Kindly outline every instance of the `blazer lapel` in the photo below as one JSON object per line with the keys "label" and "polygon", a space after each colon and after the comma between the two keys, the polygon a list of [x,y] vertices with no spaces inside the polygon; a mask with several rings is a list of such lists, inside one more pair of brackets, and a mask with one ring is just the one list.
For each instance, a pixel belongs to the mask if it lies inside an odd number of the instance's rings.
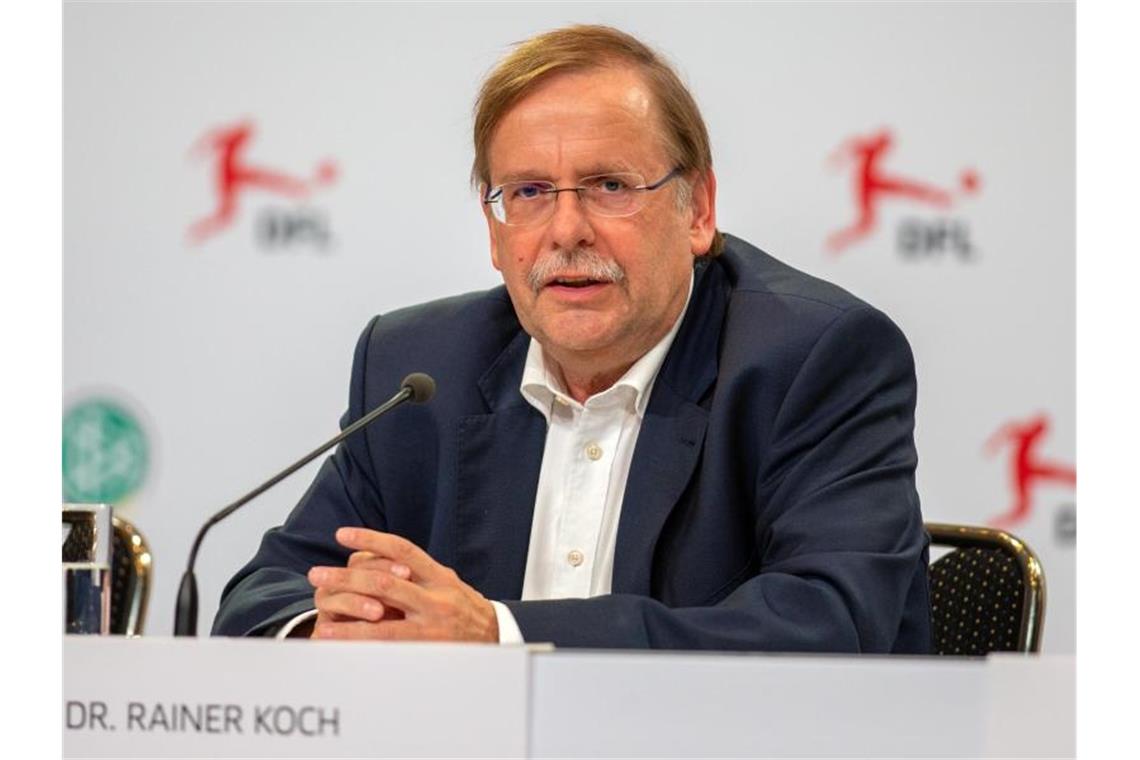
{"label": "blazer lapel", "polygon": [[546,434],[546,422],[542,415],[525,401],[517,392],[530,336],[521,330],[478,383],[492,413],[461,418],[456,422],[456,570],[462,578],[490,599],[520,599],[525,571],[532,517]]}
{"label": "blazer lapel", "polygon": [[[663,413],[647,412],[639,434],[622,504],[615,550],[612,592],[649,595],[654,548],[667,517],[683,494],[699,459],[707,423],[707,411],[675,397],[669,401],[679,401]],[[654,388],[654,400],[665,390]]]}
{"label": "blazer lapel", "polygon": [[699,404],[716,379],[718,339],[725,314],[728,284],[721,267],[703,261],[699,266],[691,300],[684,320],[654,385],[651,398],[639,433],[623,500],[616,542],[612,586],[612,592],[649,595],[654,552],[658,538],[669,515],[683,495],[700,459],[709,413]]}

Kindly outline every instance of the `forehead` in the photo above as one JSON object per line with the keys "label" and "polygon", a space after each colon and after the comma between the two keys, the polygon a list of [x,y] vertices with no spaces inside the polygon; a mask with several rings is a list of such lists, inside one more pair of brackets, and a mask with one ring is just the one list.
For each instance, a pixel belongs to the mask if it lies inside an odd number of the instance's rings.
{"label": "forehead", "polygon": [[521,175],[535,178],[618,168],[656,170],[667,156],[656,107],[650,90],[640,73],[628,66],[617,66],[557,74],[544,81],[509,109],[496,127],[489,144],[488,156],[492,178],[497,181]]}

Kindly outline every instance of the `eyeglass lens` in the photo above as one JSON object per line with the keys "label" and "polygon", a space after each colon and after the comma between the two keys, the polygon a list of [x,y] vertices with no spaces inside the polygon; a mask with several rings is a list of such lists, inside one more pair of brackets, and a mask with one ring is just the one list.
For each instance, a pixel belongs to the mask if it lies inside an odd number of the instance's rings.
{"label": "eyeglass lens", "polygon": [[577,187],[557,188],[553,183],[545,181],[525,181],[505,183],[491,193],[495,214],[500,221],[510,225],[522,225],[536,223],[552,215],[557,201],[557,194],[564,192],[576,192],[587,211],[602,216],[625,216],[634,214],[643,207],[645,200],[644,190],[648,189],[642,176],[634,173],[613,173],[583,178]]}

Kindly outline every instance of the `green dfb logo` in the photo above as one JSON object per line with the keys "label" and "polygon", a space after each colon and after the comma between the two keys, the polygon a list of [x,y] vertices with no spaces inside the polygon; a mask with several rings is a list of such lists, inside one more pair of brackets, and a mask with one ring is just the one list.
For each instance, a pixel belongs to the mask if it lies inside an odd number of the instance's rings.
{"label": "green dfb logo", "polygon": [[116,403],[100,399],[83,401],[72,407],[65,415],[63,421],[63,495],[66,502],[93,503],[117,503],[135,491],[145,479],[148,465],[148,451],[146,437],[133,415]]}

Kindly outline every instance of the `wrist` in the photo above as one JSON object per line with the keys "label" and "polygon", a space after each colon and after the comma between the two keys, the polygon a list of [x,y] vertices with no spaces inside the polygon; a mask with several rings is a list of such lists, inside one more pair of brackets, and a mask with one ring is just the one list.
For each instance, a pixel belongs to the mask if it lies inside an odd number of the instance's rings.
{"label": "wrist", "polygon": [[487,633],[484,640],[493,643],[499,643],[500,637],[498,619],[498,615],[494,606],[489,600],[484,599],[486,625]]}

